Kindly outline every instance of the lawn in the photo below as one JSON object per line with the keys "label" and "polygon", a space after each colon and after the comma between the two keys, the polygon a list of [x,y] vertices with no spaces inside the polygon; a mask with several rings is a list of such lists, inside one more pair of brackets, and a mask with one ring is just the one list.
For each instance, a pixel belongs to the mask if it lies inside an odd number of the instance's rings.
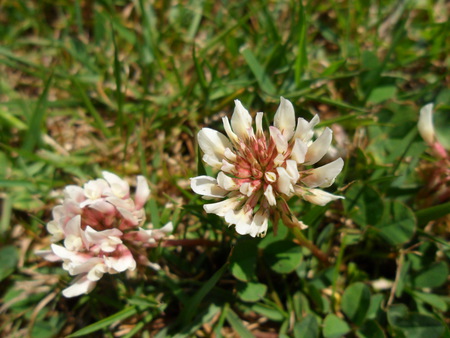
{"label": "lawn", "polygon": [[[448,265],[450,259],[450,7],[445,1],[3,1],[0,3],[0,336],[19,337],[450,337]],[[275,135],[280,126],[291,120],[277,112],[280,102],[291,102],[296,116],[310,122],[315,115],[321,118],[305,146],[332,134],[331,146],[320,162],[309,161],[307,152],[294,197],[275,190],[276,205],[271,204],[270,193],[263,194],[256,207],[260,216],[267,210],[267,233],[250,234],[229,217],[208,212],[208,205],[221,199],[204,200],[190,179],[200,175],[218,181],[223,169],[216,167],[201,139],[210,129],[232,136],[222,118],[231,119],[232,128],[242,141],[250,130],[233,114],[238,99],[255,122],[260,116],[268,144],[275,141],[278,154],[282,145]],[[48,224],[56,217],[68,186],[83,186],[106,171],[125,179],[114,184],[130,186],[132,211],[143,229],[160,229],[169,224],[166,232],[156,230],[133,235],[131,262],[138,262],[121,273],[107,273],[81,295],[66,297],[63,292],[77,278],[69,274],[66,264],[49,260],[42,252],[56,246],[78,245],[66,233],[59,238]],[[314,176],[314,168],[342,158],[345,166],[323,190],[343,198],[330,198],[329,204],[314,202],[302,182]],[[431,135],[418,125],[422,107],[432,103]],[[286,164],[261,178],[265,189],[289,169]],[[126,225],[137,231],[129,212],[107,200],[115,208],[115,217],[124,217],[134,225]],[[138,201],[145,195],[145,181],[151,192],[142,209]],[[230,181],[239,182],[240,172],[227,176]],[[81,210],[81,226],[91,225]],[[250,163],[253,152],[239,159]],[[210,146],[216,152],[221,142],[212,142]],[[245,189],[231,190],[231,198]],[[288,147],[294,153],[294,137]]]}

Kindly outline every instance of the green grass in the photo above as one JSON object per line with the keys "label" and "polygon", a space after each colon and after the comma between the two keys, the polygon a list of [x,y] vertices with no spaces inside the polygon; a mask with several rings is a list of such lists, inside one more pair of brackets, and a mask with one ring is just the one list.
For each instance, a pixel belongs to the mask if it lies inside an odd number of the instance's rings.
{"label": "green grass", "polygon": [[[423,188],[430,179],[429,170],[436,161],[416,131],[419,107],[435,101],[439,121],[448,121],[450,103],[449,80],[450,29],[444,1],[324,1],[240,1],[96,1],[5,1],[0,4],[0,241],[0,260],[0,332],[8,336],[27,335],[38,337],[95,334],[153,336],[250,336],[266,332],[297,337],[331,336],[342,334],[365,336],[439,336],[448,326],[447,266],[450,255],[448,241],[448,201],[436,200],[434,192]],[[298,117],[309,118],[319,112],[323,126],[340,125],[346,165],[334,188],[347,199],[323,208],[309,206],[294,198],[290,204],[296,215],[311,227],[304,234],[332,257],[334,264],[325,268],[306,250],[291,249],[296,260],[288,271],[280,272],[280,244],[293,242],[282,224],[276,237],[271,230],[265,239],[255,239],[254,253],[250,255],[252,274],[246,281],[234,272],[238,249],[246,240],[217,217],[203,212],[201,199],[190,190],[187,179],[210,170],[200,163],[195,135],[203,125],[221,130],[221,116],[230,116],[237,98],[253,113],[265,111],[270,122],[276,110],[281,95],[292,101]],[[152,197],[145,211],[156,228],[173,220],[175,239],[204,239],[216,244],[158,248],[149,252],[149,259],[160,264],[164,270],[141,269],[134,275],[105,276],[90,295],[68,300],[60,294],[71,278],[59,265],[45,262],[33,253],[51,245],[45,226],[65,185],[82,183],[98,176],[105,169],[130,178],[143,173],[151,183]],[[376,288],[373,282],[382,278],[396,285],[394,291]],[[369,295],[371,307],[356,317],[356,310]],[[448,135],[448,123],[436,126],[441,135]]]}

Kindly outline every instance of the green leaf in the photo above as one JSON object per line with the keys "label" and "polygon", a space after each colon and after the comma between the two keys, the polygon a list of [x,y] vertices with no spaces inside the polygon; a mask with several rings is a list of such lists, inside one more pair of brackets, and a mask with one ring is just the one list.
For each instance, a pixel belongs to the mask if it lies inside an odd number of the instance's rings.
{"label": "green leaf", "polygon": [[241,50],[244,58],[249,66],[257,81],[262,90],[271,95],[275,95],[277,91],[276,88],[268,76],[263,67],[256,58],[252,51],[248,48]]}
{"label": "green leaf", "polygon": [[69,335],[68,337],[78,337],[89,334],[102,329],[116,322],[119,322],[137,313],[137,310],[135,306],[130,306],[112,315],[97,322],[87,326]]}
{"label": "green leaf", "polygon": [[389,324],[403,333],[407,338],[416,338],[439,337],[441,336],[445,329],[442,323],[438,320],[432,317],[415,313],[408,313],[407,307],[402,304],[390,306],[387,315]]}
{"label": "green leaf", "polygon": [[369,309],[370,305],[371,296],[369,288],[363,283],[358,282],[348,286],[343,295],[342,302],[342,309],[346,316],[357,325],[361,325],[364,320]]}
{"label": "green leaf", "polygon": [[238,283],[237,286],[237,293],[240,299],[247,302],[254,302],[258,301],[264,297],[267,291],[267,287],[265,284],[252,282],[246,282],[244,283]]}
{"label": "green leaf", "polygon": [[319,326],[317,320],[314,315],[310,314],[309,314],[301,320],[302,321],[296,323],[294,327],[294,338],[315,338],[319,337]]}
{"label": "green leaf", "polygon": [[19,258],[18,252],[17,248],[11,245],[4,247],[0,249],[0,262],[1,260],[0,269],[0,281],[1,281],[8,277],[16,268]]}
{"label": "green leaf", "polygon": [[233,276],[242,281],[250,281],[255,275],[256,264],[257,254],[257,242],[253,239],[240,239],[237,243],[233,250],[232,255],[230,259],[230,270]]}
{"label": "green leaf", "polygon": [[302,248],[298,245],[291,241],[287,240],[282,240],[269,244],[264,251],[264,257],[267,263],[272,270],[278,273],[282,274],[286,274],[291,272],[295,270],[297,266],[301,263],[302,252]]}
{"label": "green leaf", "polygon": [[286,313],[283,312],[271,305],[260,303],[256,303],[250,306],[251,309],[264,317],[266,317],[271,320],[278,322],[282,321],[288,317]]}
{"label": "green leaf", "polygon": [[349,215],[359,226],[364,227],[368,225],[374,225],[378,223],[382,217],[384,206],[383,202],[379,193],[369,186],[359,182],[357,182],[350,187],[345,194],[344,207],[346,211]]}
{"label": "green leaf", "polygon": [[329,314],[325,319],[323,325],[323,334],[325,338],[335,338],[343,336],[349,332],[351,330],[349,325],[343,320],[339,318],[334,314]]}
{"label": "green leaf", "polygon": [[373,89],[368,98],[368,101],[372,103],[377,104],[389,99],[390,99],[396,96],[397,90],[396,86],[392,85],[384,85]]}
{"label": "green leaf", "polygon": [[380,325],[374,320],[369,320],[365,322],[364,322],[362,326],[360,327],[356,333],[356,335],[360,338],[384,338],[386,337]]}
{"label": "green leaf", "polygon": [[433,288],[438,287],[444,284],[448,277],[449,272],[448,267],[446,263],[441,261],[437,263],[433,264],[422,270],[413,277],[413,286],[420,288]]}
{"label": "green leaf", "polygon": [[414,234],[416,225],[416,219],[412,210],[401,202],[393,201],[385,204],[385,214],[381,221],[375,227],[380,230],[379,235],[385,240],[392,245],[399,245],[408,242]]}
{"label": "green leaf", "polygon": [[411,293],[415,299],[421,302],[424,302],[434,307],[439,310],[444,312],[447,311],[447,306],[446,302],[442,299],[442,297],[436,294],[420,292],[418,291],[412,291]]}

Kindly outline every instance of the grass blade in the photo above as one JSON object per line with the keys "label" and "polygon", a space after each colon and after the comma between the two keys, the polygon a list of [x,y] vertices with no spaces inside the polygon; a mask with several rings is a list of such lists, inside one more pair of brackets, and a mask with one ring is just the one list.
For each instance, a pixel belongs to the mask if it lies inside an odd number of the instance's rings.
{"label": "grass blade", "polygon": [[135,306],[131,306],[124,309],[110,316],[88,326],[83,328],[68,336],[69,337],[78,337],[89,334],[104,328],[116,322],[121,321],[137,313],[137,310]]}
{"label": "grass blade", "polygon": [[38,143],[39,143],[41,134],[41,129],[47,104],[47,99],[48,91],[52,82],[53,74],[51,74],[48,79],[46,83],[43,91],[37,103],[34,111],[29,123],[29,127],[25,136],[24,143],[22,147],[23,150],[31,152]]}

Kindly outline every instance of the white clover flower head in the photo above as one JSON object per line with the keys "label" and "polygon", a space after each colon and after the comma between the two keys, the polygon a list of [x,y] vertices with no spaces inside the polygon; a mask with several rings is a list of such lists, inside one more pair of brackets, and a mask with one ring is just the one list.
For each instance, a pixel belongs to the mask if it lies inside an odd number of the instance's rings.
{"label": "white clover flower head", "polygon": [[274,117],[274,125],[269,127],[269,135],[263,131],[263,113],[256,113],[254,130],[252,117],[239,101],[235,101],[236,106],[230,122],[227,117],[222,118],[227,136],[211,128],[203,128],[198,134],[199,145],[203,152],[203,161],[219,171],[217,177],[201,176],[191,178],[191,188],[205,199],[224,199],[218,202],[204,205],[205,211],[223,217],[229,225],[234,225],[239,234],[248,234],[252,236],[266,236],[269,218],[274,221],[274,227],[280,218],[288,227],[298,227],[302,229],[308,227],[293,215],[287,204],[288,200],[295,195],[309,202],[319,205],[324,205],[331,201],[343,198],[318,189],[331,186],[342,169],[344,164],[342,158],[317,168],[312,168],[327,152],[332,142],[332,130],[326,127],[321,135],[313,142],[314,128],[320,121],[317,115],[309,122],[300,117],[295,124],[295,112],[291,102],[281,97],[281,103]]}
{"label": "white clover flower head", "polygon": [[143,208],[150,195],[150,191],[146,179],[142,176],[137,176],[137,185],[134,199],[130,197],[130,188],[128,183],[114,174],[104,171],[103,178],[90,181],[80,187],[71,185],[66,187],[64,191],[64,202],[53,209],[53,220],[47,224],[47,229],[52,235],[52,242],[64,241],[60,244],[52,244],[50,251],[39,252],[43,257],[50,261],[63,260],[63,268],[76,277],[71,286],[62,291],[65,297],[73,297],[90,292],[105,273],[114,274],[128,270],[133,271],[136,267],[135,255],[139,255],[139,249],[162,238],[173,230],[172,222],[160,229],[145,229],[141,227],[145,220],[145,213]]}

